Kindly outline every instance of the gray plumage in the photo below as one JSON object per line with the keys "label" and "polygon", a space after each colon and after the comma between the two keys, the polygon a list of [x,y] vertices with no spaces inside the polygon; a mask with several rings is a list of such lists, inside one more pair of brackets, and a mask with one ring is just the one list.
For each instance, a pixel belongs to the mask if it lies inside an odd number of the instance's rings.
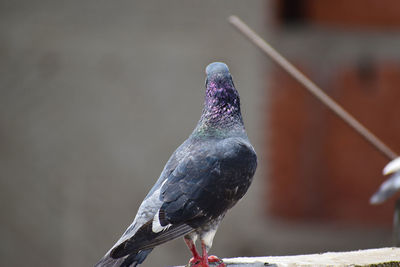
{"label": "gray plumage", "polygon": [[214,235],[219,224],[227,211],[243,197],[250,185],[257,166],[257,158],[254,150],[249,141],[244,127],[240,109],[240,100],[227,66],[223,63],[216,62],[209,65],[206,69],[207,78],[206,83],[206,96],[202,115],[194,131],[184,143],[177,148],[168,161],[159,178],[142,203],[133,222],[122,236],[100,261],[96,266],[135,266],[143,262],[146,257],[154,247],[168,241],[183,236],[192,243],[199,237],[205,245],[207,250],[211,247]]}
{"label": "gray plumage", "polygon": [[398,157],[387,164],[383,170],[383,174],[386,175],[392,174],[391,175],[388,179],[383,182],[377,192],[375,192],[373,196],[370,199],[370,203],[373,204],[381,204],[397,192],[400,191],[400,157]]}

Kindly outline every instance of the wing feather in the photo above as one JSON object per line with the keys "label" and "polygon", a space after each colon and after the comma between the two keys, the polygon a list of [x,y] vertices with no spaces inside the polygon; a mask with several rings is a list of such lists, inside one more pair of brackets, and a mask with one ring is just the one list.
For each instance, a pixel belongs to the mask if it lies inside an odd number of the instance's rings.
{"label": "wing feather", "polygon": [[184,223],[188,224],[194,228],[198,227],[206,221],[219,217],[235,204],[246,192],[252,180],[257,164],[256,154],[250,144],[244,138],[228,138],[223,140],[216,140],[214,143],[200,144],[191,147],[191,154],[181,161],[176,168],[170,175],[161,188],[161,199],[163,203],[159,211],[163,213],[164,224],[179,224]]}
{"label": "wing feather", "polygon": [[132,253],[136,253],[137,251],[149,249],[166,242],[194,231],[194,229],[188,225],[183,224],[177,225],[173,225],[162,232],[156,233],[152,231],[152,221],[153,220],[149,221],[140,228],[133,237],[125,241],[116,247],[111,250],[110,254],[112,258],[120,258]]}
{"label": "wing feather", "polygon": [[[221,216],[243,196],[251,182],[256,166],[256,156],[250,144],[246,143],[244,139],[232,138],[205,145],[201,143],[191,144],[190,153],[181,158],[180,149],[173,156],[173,164],[166,164],[170,167],[164,169],[159,179],[142,204],[137,215],[135,229],[127,232],[113,248],[110,252],[111,258],[119,258],[145,250],[153,248],[158,245],[195,231],[197,227],[214,218]],[[153,228],[153,222],[157,227]]]}

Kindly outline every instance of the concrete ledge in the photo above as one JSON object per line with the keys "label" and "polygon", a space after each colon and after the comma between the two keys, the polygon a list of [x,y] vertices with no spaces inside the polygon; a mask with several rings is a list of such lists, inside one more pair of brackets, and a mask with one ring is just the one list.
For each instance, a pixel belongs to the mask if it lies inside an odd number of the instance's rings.
{"label": "concrete ledge", "polygon": [[371,249],[346,252],[330,252],[319,254],[298,255],[292,256],[251,257],[244,257],[224,259],[223,260],[228,267],[256,267],[265,266],[288,267],[311,266],[370,266],[400,266],[400,248],[380,248],[378,249]]}

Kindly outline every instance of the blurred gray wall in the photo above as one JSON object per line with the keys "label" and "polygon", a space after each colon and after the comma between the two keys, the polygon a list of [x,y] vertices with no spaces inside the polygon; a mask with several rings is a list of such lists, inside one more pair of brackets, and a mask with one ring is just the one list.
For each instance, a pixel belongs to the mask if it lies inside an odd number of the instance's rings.
{"label": "blurred gray wall", "polygon": [[[387,244],[387,233],[366,231],[357,229],[327,229],[319,225],[285,225],[265,220],[264,187],[263,175],[267,164],[263,155],[264,115],[267,96],[264,85],[266,81],[266,58],[231,27],[226,22],[227,15],[237,14],[262,34],[266,33],[270,1],[213,0],[203,1],[102,1],[3,1],[0,5],[0,183],[1,218],[0,266],[91,266],[109,249],[131,222],[142,200],[157,178],[171,153],[191,132],[201,113],[204,89],[204,67],[212,61],[224,61],[229,65],[241,97],[244,120],[250,137],[259,155],[259,166],[254,183],[247,195],[226,217],[217,234],[212,252],[222,257],[265,255],[357,248]],[[177,240],[154,249],[143,266],[160,266],[184,264],[191,258],[182,240]]]}

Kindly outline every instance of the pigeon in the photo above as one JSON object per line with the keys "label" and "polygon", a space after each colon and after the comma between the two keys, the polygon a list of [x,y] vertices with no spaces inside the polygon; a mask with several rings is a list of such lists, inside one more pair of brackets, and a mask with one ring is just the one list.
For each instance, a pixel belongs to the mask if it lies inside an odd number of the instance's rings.
{"label": "pigeon", "polygon": [[383,170],[383,174],[386,175],[392,174],[391,177],[382,183],[379,189],[370,199],[370,203],[373,204],[381,204],[393,195],[398,191],[400,191],[400,157],[398,157],[387,164]]}
{"label": "pigeon", "polygon": [[[257,165],[257,158],[254,148],[250,143],[244,127],[240,106],[240,99],[227,65],[220,62],[213,62],[206,67],[206,88],[203,112],[197,125],[187,140],[182,143],[172,155],[166,164],[160,176],[141,204],[133,222],[115,244],[95,266],[136,266],[142,263],[154,247],[179,237],[183,238],[193,256],[189,262],[189,266],[196,267],[208,267],[210,262],[216,263],[220,267],[226,266],[223,262],[215,256],[208,256],[208,252],[212,245],[218,226],[228,210],[234,206],[245,194],[251,184]],[[195,243],[199,238],[201,245],[201,254],[197,251]]]}

